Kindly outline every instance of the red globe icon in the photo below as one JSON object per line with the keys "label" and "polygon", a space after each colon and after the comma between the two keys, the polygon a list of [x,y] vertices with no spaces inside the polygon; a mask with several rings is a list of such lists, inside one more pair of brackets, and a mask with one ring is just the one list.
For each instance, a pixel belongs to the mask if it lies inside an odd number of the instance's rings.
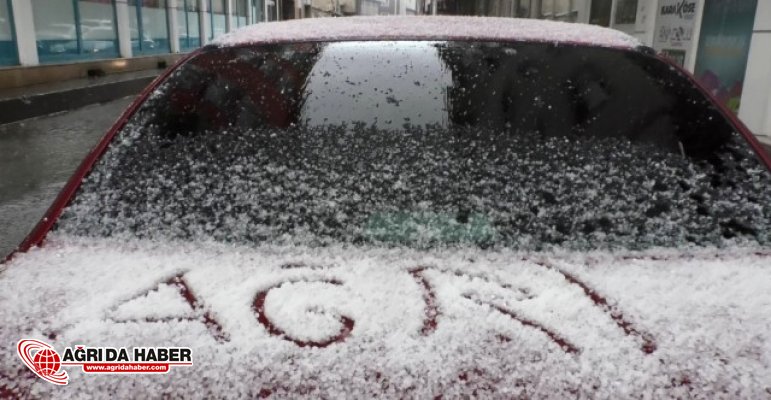
{"label": "red globe icon", "polygon": [[37,352],[34,357],[33,360],[34,365],[38,373],[42,376],[50,377],[59,371],[61,365],[59,356],[53,349],[44,349]]}

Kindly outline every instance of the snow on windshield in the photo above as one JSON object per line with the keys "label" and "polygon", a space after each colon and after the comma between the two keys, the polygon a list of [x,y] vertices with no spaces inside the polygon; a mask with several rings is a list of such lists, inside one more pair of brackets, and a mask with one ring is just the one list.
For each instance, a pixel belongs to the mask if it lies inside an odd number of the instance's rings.
{"label": "snow on windshield", "polygon": [[768,252],[753,248],[705,249],[689,253],[661,250],[644,253],[519,253],[466,249],[431,251],[361,247],[247,247],[208,243],[170,243],[84,239],[56,234],[45,248],[19,255],[0,276],[0,341],[11,344],[26,336],[45,340],[59,349],[77,344],[92,346],[188,346],[193,348],[194,367],[174,369],[166,375],[85,375],[72,369],[70,385],[59,388],[30,375],[10,345],[0,347],[0,386],[24,397],[247,397],[457,397],[648,397],[657,398],[719,396],[759,399],[768,393],[771,376],[771,347],[767,314],[771,306],[771,263]]}
{"label": "snow on windshield", "polygon": [[213,44],[219,46],[230,46],[261,43],[316,41],[337,41],[371,39],[376,40],[475,40],[530,41],[560,43],[577,43],[608,47],[633,48],[641,45],[639,40],[620,31],[592,25],[529,19],[481,17],[423,17],[392,17],[356,17],[313,19],[302,19],[272,23],[251,25],[221,36],[214,40]]}
{"label": "snow on windshield", "polygon": [[530,250],[557,247],[576,249],[640,249],[654,247],[716,246],[744,243],[768,245],[771,241],[771,176],[743,139],[690,83],[662,62],[636,52],[544,44],[405,42],[304,43],[207,50],[180,68],[149,99],[116,138],[63,214],[56,229],[76,235],[213,240],[232,243],[274,243],[317,246],[341,243],[426,247],[462,244]]}
{"label": "snow on windshield", "polygon": [[305,128],[290,130],[225,131],[213,134],[164,140],[152,137],[153,133],[130,125],[119,139],[126,144],[114,147],[84,183],[79,195],[62,216],[58,230],[85,236],[128,236],[201,240],[212,239],[225,242],[327,245],[337,242],[428,247],[459,243],[527,249],[562,247],[577,249],[671,247],[721,245],[737,241],[770,244],[771,188],[767,172],[741,145],[730,148],[741,156],[722,159],[721,182],[714,182],[715,165],[690,163],[681,155],[612,138],[572,140],[476,129],[416,129],[385,134],[375,129]]}

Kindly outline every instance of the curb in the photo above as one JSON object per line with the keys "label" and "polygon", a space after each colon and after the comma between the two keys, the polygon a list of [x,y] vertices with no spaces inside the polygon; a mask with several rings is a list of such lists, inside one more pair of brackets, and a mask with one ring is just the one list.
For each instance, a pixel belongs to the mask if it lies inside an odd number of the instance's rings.
{"label": "curb", "polygon": [[92,104],[105,102],[124,97],[137,94],[154,80],[156,76],[148,76],[115,82],[92,85],[73,89],[8,99],[0,99],[0,123],[4,124],[59,112],[71,110]]}

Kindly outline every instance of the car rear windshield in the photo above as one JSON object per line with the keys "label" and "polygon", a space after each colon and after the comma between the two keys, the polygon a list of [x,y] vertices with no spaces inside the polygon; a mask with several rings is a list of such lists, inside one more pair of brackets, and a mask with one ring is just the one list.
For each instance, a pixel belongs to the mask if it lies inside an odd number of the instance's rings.
{"label": "car rear windshield", "polygon": [[717,246],[739,243],[768,246],[771,240],[771,175],[738,132],[680,71],[644,52],[550,43],[368,41],[258,45],[233,48],[206,48],[181,66],[150,96],[120,132],[61,217],[57,229],[69,234],[255,243],[322,245],[341,243],[427,247],[457,244],[535,250],[558,247],[573,249],[643,249],[652,247]]}

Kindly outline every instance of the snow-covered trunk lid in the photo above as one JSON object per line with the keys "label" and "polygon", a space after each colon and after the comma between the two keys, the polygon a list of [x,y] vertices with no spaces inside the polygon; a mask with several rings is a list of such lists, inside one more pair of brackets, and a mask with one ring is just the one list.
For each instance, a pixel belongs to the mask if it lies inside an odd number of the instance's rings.
{"label": "snow-covered trunk lid", "polygon": [[588,24],[577,24],[557,21],[508,18],[456,16],[395,16],[383,17],[362,16],[358,17],[309,19],[299,19],[272,23],[251,25],[219,37],[211,43],[216,46],[237,46],[245,44],[310,41],[383,40],[428,40],[440,38],[446,40],[463,40],[471,38],[478,40],[521,41],[534,41],[572,44],[577,43],[606,47],[633,48],[643,45],[639,40],[621,31]]}
{"label": "snow-covered trunk lid", "polygon": [[[0,273],[0,383],[4,394],[25,397],[71,396],[84,397],[165,395],[191,397],[299,396],[317,397],[422,397],[471,395],[501,397],[642,397],[704,396],[762,398],[771,391],[771,255],[759,249],[742,248],[689,251],[653,250],[642,253],[525,253],[471,249],[418,250],[341,247],[314,249],[295,247],[241,247],[202,243],[181,244],[75,239],[59,235],[44,248],[20,255]],[[69,386],[59,387],[36,378],[16,355],[15,343],[24,338],[44,340],[59,350],[77,345],[117,347],[180,346],[192,348],[194,366],[172,370],[166,375],[87,375],[71,369]]]}

